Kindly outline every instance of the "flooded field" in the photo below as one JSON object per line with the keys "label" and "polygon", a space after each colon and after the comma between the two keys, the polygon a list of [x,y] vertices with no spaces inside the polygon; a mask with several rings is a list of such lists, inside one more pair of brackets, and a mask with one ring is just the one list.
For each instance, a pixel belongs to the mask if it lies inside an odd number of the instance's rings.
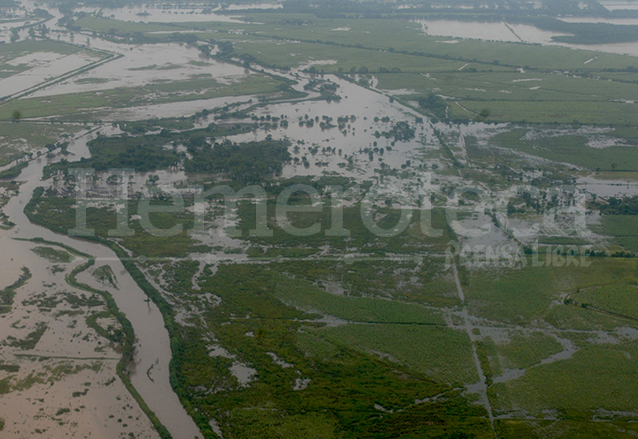
{"label": "flooded field", "polygon": [[557,36],[562,34],[542,30],[533,26],[517,24],[512,24],[504,22],[480,22],[445,20],[417,20],[423,26],[423,30],[427,35],[444,36],[458,38],[477,39],[489,41],[520,42],[542,44],[551,44],[553,36]]}
{"label": "flooded field", "polygon": [[[205,59],[197,48],[181,43],[171,43],[167,44],[145,45],[130,47],[123,45],[109,47],[109,50],[115,51],[123,56],[98,69],[77,75],[70,80],[64,81],[32,94],[31,97],[36,97],[92,91],[105,90],[121,87],[139,87],[149,84],[185,81],[209,78],[211,84],[231,84],[247,76],[245,69],[238,66]],[[35,70],[34,74],[45,75],[42,71]],[[20,82],[20,77],[15,77],[15,82]],[[162,58],[157,57],[158,52],[163,54]]]}
{"label": "flooded field", "polygon": [[15,66],[26,66],[27,70],[7,78],[0,80],[0,87],[5,98],[15,95],[35,87],[41,83],[55,79],[63,75],[87,66],[103,58],[101,55],[95,54],[82,53],[67,55],[58,54],[49,52],[37,52],[10,60],[7,64]]}

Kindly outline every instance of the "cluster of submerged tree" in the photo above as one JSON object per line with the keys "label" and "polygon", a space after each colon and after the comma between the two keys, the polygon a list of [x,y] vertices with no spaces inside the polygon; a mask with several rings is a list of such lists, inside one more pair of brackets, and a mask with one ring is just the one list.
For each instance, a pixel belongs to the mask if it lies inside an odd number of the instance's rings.
{"label": "cluster of submerged tree", "polygon": [[[71,170],[76,184],[76,226],[68,232],[76,236],[94,236],[95,231],[87,227],[87,208],[98,205],[113,208],[117,214],[116,228],[107,232],[110,237],[134,236],[136,232],[128,226],[130,221],[129,208],[131,202],[136,202],[136,217],[143,231],[155,236],[170,237],[184,233],[183,223],[163,230],[153,224],[155,214],[193,215],[193,227],[187,232],[193,236],[213,233],[207,226],[207,214],[223,206],[224,225],[218,230],[231,237],[240,237],[244,235],[236,222],[239,203],[249,202],[255,205],[254,228],[247,231],[250,237],[273,237],[271,215],[274,208],[274,224],[284,232],[294,236],[312,236],[324,232],[326,236],[350,236],[350,231],[344,225],[344,211],[347,206],[359,208],[362,225],[378,237],[390,238],[405,232],[417,216],[423,236],[443,237],[443,229],[435,228],[432,221],[433,210],[444,210],[447,223],[459,234],[465,236],[483,236],[490,233],[495,225],[521,236],[535,235],[539,231],[532,227],[528,230],[509,221],[508,207],[511,200],[520,197],[520,192],[531,188],[514,188],[502,194],[500,201],[486,211],[480,202],[470,206],[462,202],[468,192],[478,198],[490,195],[478,193],[476,188],[459,188],[449,193],[445,201],[441,202],[442,189],[433,184],[426,171],[413,191],[381,186],[372,187],[333,185],[318,188],[308,184],[293,183],[274,193],[262,185],[250,185],[239,189],[226,184],[221,184],[206,188],[200,185],[160,190],[156,185],[150,185],[143,191],[130,196],[127,174],[131,174],[131,170],[112,170],[115,175],[119,174],[114,194],[97,198],[90,195],[91,186],[95,183],[95,170],[80,168]],[[571,198],[581,201],[556,207],[544,221],[548,227],[557,227],[553,222],[559,210],[562,217],[571,217],[571,232],[579,236],[590,233],[585,224],[586,206],[583,194],[571,194]],[[474,213],[485,213],[486,223],[478,226],[474,222],[469,230],[459,218]],[[392,223],[383,220],[389,209],[395,212]],[[330,227],[324,230],[320,218],[330,221]],[[303,227],[296,221],[303,217]],[[563,229],[570,228],[563,224]]]}

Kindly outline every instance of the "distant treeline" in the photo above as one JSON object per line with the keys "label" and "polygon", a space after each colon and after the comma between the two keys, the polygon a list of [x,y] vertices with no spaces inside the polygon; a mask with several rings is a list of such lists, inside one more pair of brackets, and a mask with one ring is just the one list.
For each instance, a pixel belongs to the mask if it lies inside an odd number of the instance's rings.
{"label": "distant treeline", "polygon": [[[412,15],[416,13],[431,12],[443,13],[448,12],[460,12],[458,8],[463,7],[462,13],[466,14],[473,10],[480,13],[493,12],[510,15],[543,16],[573,15],[598,16],[605,15],[610,12],[596,1],[588,1],[585,8],[580,7],[582,2],[571,0],[562,0],[544,1],[539,8],[537,2],[522,0],[497,0],[486,3],[482,0],[449,0],[445,2],[446,7],[442,8],[440,0],[418,0],[393,2],[371,1],[362,2],[354,0],[287,0],[284,4],[284,11],[289,12],[314,14],[319,17],[333,17],[342,14],[353,14],[369,16],[378,16],[386,14],[407,14]],[[399,6],[407,6],[411,6],[406,9],[399,9]]]}
{"label": "distant treeline", "polygon": [[[282,12],[312,14],[318,17],[336,18],[346,16],[375,17],[394,16],[413,16],[420,13],[461,13],[465,15],[469,12],[481,14],[497,13],[506,17],[521,16],[535,17],[546,16],[554,17],[559,16],[627,16],[635,11],[610,11],[595,0],[583,2],[575,0],[556,0],[539,2],[527,0],[495,0],[488,2],[481,0],[449,0],[445,2],[446,7],[442,9],[440,0],[400,0],[396,2],[345,0],[285,0]],[[51,2],[67,10],[87,5],[114,8],[135,4],[145,4],[144,0],[59,0]],[[256,0],[232,0],[231,4],[247,4],[256,5],[249,12],[264,12],[273,13],[272,9],[260,9]],[[214,9],[222,4],[218,0],[199,2]],[[236,10],[222,10],[215,13],[237,14]],[[5,3],[12,4],[13,0],[0,0],[0,7]],[[191,5],[182,5],[184,9]],[[410,8],[398,8],[407,6]]]}

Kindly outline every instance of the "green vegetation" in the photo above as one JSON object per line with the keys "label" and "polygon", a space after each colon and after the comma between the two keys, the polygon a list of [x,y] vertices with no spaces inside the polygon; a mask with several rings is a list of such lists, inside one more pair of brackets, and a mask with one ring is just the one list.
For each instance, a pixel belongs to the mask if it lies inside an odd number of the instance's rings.
{"label": "green vegetation", "polygon": [[109,32],[114,29],[117,33],[138,32],[153,32],[171,30],[176,30],[175,26],[171,24],[138,23],[115,20],[87,15],[75,21],[75,25],[87,29],[103,32]]}
{"label": "green vegetation", "polygon": [[318,288],[308,285],[308,281],[287,281],[287,284],[293,283],[286,288],[280,287],[276,296],[285,303],[292,304],[301,309],[312,310],[353,322],[375,324],[392,324],[444,326],[444,322],[438,312],[413,303],[404,303],[387,299],[360,297],[342,296],[324,291]]}
{"label": "green vegetation", "polygon": [[121,130],[133,134],[144,134],[149,131],[165,129],[170,130],[188,130],[194,128],[193,122],[188,118],[182,117],[184,118],[171,119],[173,118],[165,119],[160,119],[141,121],[122,122],[119,126]]}
{"label": "green vegetation", "polygon": [[92,274],[94,278],[101,282],[103,285],[107,283],[113,287],[117,287],[117,282],[115,274],[112,269],[109,265],[103,265],[93,270]]}
{"label": "green vegetation", "polygon": [[[93,156],[76,163],[62,161],[49,167],[45,172],[49,175],[56,171],[73,167],[92,167],[96,172],[124,168],[145,172],[173,168],[182,163],[188,173],[226,174],[237,179],[249,182],[280,172],[284,163],[290,159],[287,147],[289,143],[285,141],[268,140],[238,144],[226,140],[220,143],[216,142],[212,145],[207,140],[208,138],[246,132],[249,128],[243,127],[230,129],[211,124],[205,129],[176,132],[170,132],[165,129],[159,134],[147,134],[142,136],[100,137],[88,143]],[[176,147],[184,143],[190,156],[179,152]]]}
{"label": "green vegetation", "polygon": [[[238,41],[224,29],[234,27],[229,24],[217,26],[218,35],[234,44],[234,53],[246,61],[284,68],[307,65],[310,72],[329,72],[348,75],[377,76],[380,89],[409,91],[399,97],[403,103],[420,100],[432,93],[447,97],[449,110],[446,119],[462,121],[477,120],[519,122],[606,124],[610,123],[631,125],[635,117],[634,105],[623,104],[637,94],[636,84],[625,80],[603,81],[597,80],[598,75],[609,75],[608,70],[631,73],[638,67],[635,60],[623,56],[555,47],[541,47],[536,45],[459,40],[454,44],[443,44],[450,39],[423,35],[418,23],[386,19],[325,19],[310,16],[285,18],[280,14],[259,14],[261,25],[250,24],[248,34]],[[597,24],[560,23],[568,27],[600,29]],[[555,74],[560,71],[577,72],[576,75]],[[587,36],[599,35],[588,30]],[[576,37],[582,39],[585,34],[578,33]],[[620,26],[601,25],[616,29]]]}
{"label": "green vegetation", "polygon": [[561,419],[556,421],[534,420],[500,420],[496,421],[496,430],[500,438],[533,439],[550,435],[555,437],[586,438],[592,437],[613,439],[620,438],[632,438],[636,433],[636,429],[632,422],[628,422],[623,419],[616,421],[608,418],[603,422],[583,422],[582,417],[582,413],[570,411],[571,416],[566,416]]}
{"label": "green vegetation", "polygon": [[591,203],[591,207],[600,211],[604,215],[638,215],[638,196],[634,196],[636,197],[619,199],[620,198],[610,197],[605,203],[595,202]]}
{"label": "green vegetation", "polygon": [[369,325],[354,324],[335,328],[324,329],[318,332],[327,339],[339,346],[352,346],[365,352],[372,352],[382,357],[386,356],[393,361],[407,365],[416,372],[444,382],[449,383],[456,387],[476,382],[478,378],[472,359],[471,343],[466,333],[442,327],[433,327],[414,325],[395,325],[391,324]]}
{"label": "green vegetation", "polygon": [[0,371],[3,371],[11,373],[16,373],[20,370],[20,366],[16,365],[14,365],[0,364]]}
{"label": "green vegetation", "polygon": [[67,413],[70,413],[71,410],[68,408],[61,408],[56,412],[55,416],[60,416]]}
{"label": "green vegetation", "polygon": [[311,72],[340,73],[357,73],[364,68],[360,73],[406,72],[421,72],[425,70],[435,72],[456,70],[465,63],[461,61],[425,58],[419,56],[358,49],[351,47],[341,47],[334,45],[327,45],[308,43],[295,43],[276,40],[254,38],[254,39],[234,42],[235,52],[240,54],[243,59],[266,65],[276,66],[280,68],[293,68],[308,65],[307,69]]}
{"label": "green vegetation", "polygon": [[44,322],[40,322],[35,325],[35,329],[30,333],[29,333],[25,339],[19,340],[12,336],[7,337],[3,344],[7,346],[19,348],[22,350],[34,350],[37,344],[48,328],[48,325]]}
{"label": "green vegetation", "polygon": [[70,254],[65,251],[61,250],[57,250],[53,248],[49,247],[36,247],[31,250],[37,255],[49,260],[50,262],[55,263],[67,263],[72,262],[73,258]]}
{"label": "green vegetation", "polygon": [[497,351],[504,361],[502,363],[502,368],[513,369],[525,369],[537,364],[542,360],[562,351],[564,347],[552,337],[548,336],[541,332],[532,332],[534,333],[524,335],[520,334],[515,334],[508,343],[502,344],[497,344]]}
{"label": "green vegetation", "polygon": [[[278,273],[271,267],[222,265],[215,274],[199,281],[202,289],[220,298],[220,304],[210,311],[203,309],[207,324],[202,327],[181,327],[178,340],[174,340],[176,390],[200,413],[208,413],[218,421],[225,434],[271,437],[296,425],[294,432],[313,428],[332,437],[438,437],[442,434],[473,434],[477,437],[489,437],[489,427],[481,417],[482,409],[470,405],[454,391],[445,401],[419,403],[414,401],[452,389],[449,384],[424,378],[422,366],[431,365],[450,371],[450,358],[437,358],[433,348],[429,360],[419,356],[423,349],[414,349],[416,343],[453,345],[450,356],[458,355],[471,366],[471,350],[467,339],[451,330],[426,326],[385,324],[318,329],[322,326],[313,309],[310,315],[287,304],[299,292],[315,299],[313,305],[335,310],[327,293],[318,291],[308,282],[301,282]],[[362,306],[356,307],[357,299],[335,296],[335,301],[342,301],[343,312],[373,319],[406,319],[391,301],[360,301]],[[250,386],[242,386],[227,370],[236,360],[256,369],[256,378]],[[218,343],[237,358],[210,357],[205,339],[208,331],[214,333]],[[176,277],[170,289],[182,302],[193,293],[188,282],[179,282],[178,273],[187,276],[183,267],[174,272]],[[405,355],[410,368],[367,351],[375,348],[394,356]],[[351,332],[362,345],[355,348],[337,333],[343,329]],[[463,381],[474,379],[471,369],[449,377]],[[447,415],[464,413],[464,420],[456,419],[452,425]],[[273,361],[272,354],[294,367],[283,366]],[[212,389],[217,398],[211,399],[204,396]],[[437,424],[421,424],[434,416]],[[305,386],[298,387],[299,379],[307,379]],[[397,338],[406,344],[396,349]],[[393,393],[383,392],[383,388],[393,388]],[[282,301],[276,297],[286,294]]]}
{"label": "green vegetation", "polygon": [[0,172],[0,179],[7,180],[12,180],[16,178],[21,174],[22,170],[26,168],[27,167],[29,163],[27,162],[22,162],[4,171]]}
{"label": "green vegetation", "polygon": [[638,297],[638,286],[633,282],[628,283],[620,282],[620,283],[602,286],[584,290],[570,296],[574,300],[586,306],[608,311],[618,315],[628,316],[632,318],[638,319],[638,303],[635,298]]}
{"label": "green vegetation", "polygon": [[[60,124],[30,123],[31,122],[20,121],[19,123],[1,123],[0,136],[0,166],[4,166],[18,159],[33,158],[38,150],[67,138],[71,135],[83,129],[79,125]],[[9,179],[18,177],[17,172],[22,170],[26,166],[26,162],[17,165],[13,168],[3,172],[3,178]]]}
{"label": "green vegetation", "polygon": [[[167,213],[152,213],[148,216],[153,225],[158,228],[164,230],[179,224],[184,225],[184,231],[178,235],[169,237],[151,234],[137,222],[130,224],[135,233],[124,238],[126,246],[139,255],[143,255],[147,257],[177,257],[186,256],[189,252],[198,250],[193,241],[186,231],[192,229],[193,220],[191,215],[184,214],[178,215]],[[35,188],[34,195],[25,208],[25,213],[32,222],[43,225],[61,234],[69,234],[76,227],[75,212],[72,207],[75,203],[74,198],[44,197],[44,188]],[[86,239],[92,239],[100,241],[106,238],[109,230],[115,230],[117,226],[116,214],[112,209],[89,207],[87,211],[87,226],[95,229],[95,237],[86,237]],[[129,209],[130,216],[137,214],[138,203],[131,202]],[[200,250],[208,250],[207,246]],[[54,216],[51,212],[56,212]]]}
{"label": "green vegetation", "polygon": [[29,269],[25,267],[22,268],[22,273],[18,280],[9,286],[0,291],[0,314],[7,313],[11,311],[11,307],[13,303],[13,299],[15,295],[15,291],[25,285],[28,280],[32,277],[32,275]]}
{"label": "green vegetation", "polygon": [[[424,35],[419,23],[402,20],[385,19],[331,18],[322,18],[311,15],[286,17],[286,14],[265,13],[259,15],[259,21],[265,25],[251,25],[249,31],[260,38],[273,37],[338,47],[343,46],[371,51],[385,50],[396,53],[420,56],[426,59],[448,59],[482,63],[497,66],[529,66],[533,68],[547,70],[570,70],[574,69],[595,70],[602,68],[625,68],[633,62],[623,55],[604,54],[583,50],[576,51],[560,47],[543,47],[535,45],[466,40],[453,44],[440,43],[448,38]],[[211,28],[233,27],[245,29],[247,25],[208,23]],[[596,62],[584,63],[591,58],[598,55]],[[305,21],[304,25],[299,26],[299,20]],[[333,29],[349,29],[337,32]]]}
{"label": "green vegetation", "polygon": [[572,358],[528,369],[523,377],[504,384],[497,384],[492,387],[500,410],[516,407],[536,413],[544,409],[553,409],[564,412],[572,410],[586,412],[594,408],[599,409],[623,411],[630,410],[633,405],[632,397],[636,384],[632,377],[635,366],[636,345],[630,344],[617,347],[590,345],[576,352]]}
{"label": "green vegetation", "polygon": [[604,44],[630,42],[638,41],[638,26],[632,25],[618,25],[603,23],[571,23],[552,18],[537,18],[531,21],[536,27],[566,34],[552,37],[553,41],[576,44]]}
{"label": "green vegetation", "polygon": [[265,176],[276,175],[280,174],[284,163],[289,162],[291,157],[288,151],[289,142],[285,140],[281,141],[268,140],[260,142],[253,142],[238,144],[227,141],[211,145],[203,141],[190,143],[187,147],[192,157],[185,161],[184,166],[186,172],[193,173],[222,174],[228,175],[234,180],[241,180],[249,183],[258,182]]}
{"label": "green vegetation", "polygon": [[[451,11],[419,6],[403,11],[385,1],[307,6],[304,2],[287,2],[282,11],[251,11],[244,22],[134,23],[81,14],[65,19],[75,33],[81,28],[119,44],[177,43],[190,46],[200,57],[189,62],[201,72],[219,61],[244,67],[248,73],[237,82],[206,73],[140,86],[20,99],[0,105],[9,135],[0,139],[0,158],[18,159],[39,143],[42,147],[60,142],[65,129],[80,130],[83,126],[27,120],[42,117],[56,120],[96,122],[102,118],[125,133],[107,138],[104,134],[89,142],[91,157],[74,163],[71,156],[45,167],[48,188],[38,188],[24,211],[30,220],[65,235],[76,226],[75,178],[69,172],[75,166],[103,171],[129,167],[139,172],[186,171],[188,177],[174,188],[187,188],[189,181],[208,189],[219,183],[235,190],[256,182],[266,191],[266,220],[272,236],[251,236],[259,220],[254,200],[241,196],[236,209],[238,233],[228,240],[188,234],[195,228],[193,195],[186,190],[184,213],[151,213],[150,222],[162,231],[178,225],[184,230],[174,237],[150,232],[142,223],[139,192],[126,204],[131,235],[115,238],[108,235],[117,225],[117,199],[87,207],[87,227],[97,232],[86,239],[110,246],[139,287],[161,310],[170,337],[170,384],[207,439],[216,438],[210,421],[215,420],[226,438],[493,438],[630,437],[636,434],[637,200],[599,197],[587,207],[603,213],[595,228],[603,236],[562,236],[560,225],[538,238],[542,250],[537,254],[500,224],[494,208],[502,193],[521,183],[540,188],[542,201],[520,194],[504,206],[513,221],[541,222],[563,203],[549,190],[595,172],[597,176],[633,178],[638,171],[635,103],[638,100],[638,60],[624,56],[528,44],[485,42],[428,36],[415,18],[445,17]],[[77,282],[77,274],[88,269],[102,285],[116,287],[117,279],[110,265],[97,266],[91,257],[67,276],[67,283],[90,294],[33,295],[23,303],[53,310],[59,303],[68,302],[73,312],[85,305],[87,325],[122,351],[117,373],[164,439],[171,436],[133,388],[129,376],[135,340],[132,326],[108,293]],[[381,191],[374,221],[384,230],[394,230],[401,218],[399,191],[420,191],[425,186],[420,172],[432,171],[431,226],[440,236],[429,235],[413,217],[403,233],[390,237],[368,231],[362,221],[363,195],[352,196],[343,204],[344,237],[322,233],[337,224],[329,209],[331,183],[347,187],[357,183],[372,195]],[[457,203],[471,227],[484,217],[498,227],[498,241],[519,245],[526,258],[513,267],[483,269],[456,258],[462,290],[458,289],[446,250],[452,241],[476,242],[455,233],[446,214]],[[211,98],[246,95],[245,102],[188,116],[119,122],[110,110]],[[292,236],[274,217],[277,198],[292,184],[310,184],[327,201],[318,212],[291,212],[285,220],[299,229],[319,224],[321,232],[311,236]],[[526,20],[548,29],[573,29],[570,41],[634,39],[635,28],[560,23],[539,17],[541,12],[525,8]],[[35,252],[53,263],[70,262],[75,250],[39,239]],[[224,212],[221,193],[208,197],[205,226],[215,233]],[[294,126],[289,141],[280,131],[298,118],[281,113],[299,112],[299,129],[320,126],[323,137],[301,137]],[[171,194],[159,192],[160,176],[147,176],[153,206],[173,206]],[[509,9],[497,13],[487,8],[462,14],[506,22],[522,17]],[[556,247],[596,244],[585,259],[568,257],[567,248],[554,255],[542,252]],[[26,349],[34,347],[46,329],[39,324],[25,340],[8,339],[6,345]],[[545,5],[542,13],[590,16],[592,4],[577,14],[573,5]],[[375,108],[361,98],[368,111],[336,112],[340,106],[359,105],[357,90],[363,97],[382,98]],[[352,137],[352,150],[337,153],[332,142],[337,132]],[[313,201],[299,190],[290,197],[291,204],[308,207]],[[141,66],[138,72],[182,68],[175,63]],[[305,153],[327,161],[331,153],[336,159],[312,170]],[[0,67],[19,55],[1,46]],[[401,120],[389,114],[400,108],[395,101],[411,108]],[[470,192],[454,198],[460,188],[480,188],[486,198]],[[290,162],[302,175],[280,178]],[[356,154],[370,158],[370,167],[356,167]],[[260,67],[278,67],[284,77],[265,73]],[[105,83],[107,78],[82,78],[77,83]],[[0,394],[12,385],[12,378],[0,381]],[[20,174],[17,166],[3,174],[9,180]],[[313,105],[330,110],[309,117]],[[13,290],[0,295],[11,306]],[[489,126],[495,122],[516,122],[517,126]],[[356,129],[374,136],[363,142]],[[316,98],[305,100],[297,85]],[[22,387],[41,379],[30,375]],[[12,365],[0,365],[6,372],[16,373]],[[14,65],[4,75],[27,67]],[[112,190],[120,180],[107,178]],[[207,266],[208,256],[221,258]]]}
{"label": "green vegetation", "polygon": [[604,215],[601,219],[598,229],[607,236],[612,237],[615,242],[630,252],[638,252],[638,218],[634,215]]}
{"label": "green vegetation", "polygon": [[570,135],[541,137],[529,140],[524,137],[529,130],[521,128],[495,135],[491,140],[497,145],[505,148],[509,148],[529,154],[560,162],[570,163],[593,170],[625,170],[634,171],[638,170],[638,150],[631,146],[611,146],[607,148],[598,148],[587,146],[585,136]]}
{"label": "green vegetation", "polygon": [[[557,327],[578,329],[567,315],[563,315],[552,304],[554,300],[559,300],[562,294],[590,287],[611,284],[633,277],[636,269],[636,260],[620,258],[588,258],[591,265],[585,266],[566,265],[558,266],[544,266],[545,259],[542,255],[539,260],[543,262],[543,266],[527,266],[521,269],[505,270],[501,273],[473,273],[467,279],[466,295],[475,313],[493,320],[513,324],[529,324],[544,318]],[[596,321],[590,321],[590,325],[596,325]],[[616,321],[616,325],[623,324]]]}

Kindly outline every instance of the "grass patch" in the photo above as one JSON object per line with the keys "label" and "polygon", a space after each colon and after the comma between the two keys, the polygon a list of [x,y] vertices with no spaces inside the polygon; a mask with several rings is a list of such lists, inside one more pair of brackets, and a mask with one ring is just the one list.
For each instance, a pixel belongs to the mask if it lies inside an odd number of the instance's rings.
{"label": "grass patch", "polygon": [[391,300],[360,297],[352,297],[340,296],[323,291],[305,281],[293,279],[289,280],[281,279],[279,288],[276,294],[278,298],[288,303],[309,311],[323,313],[346,320],[362,323],[383,323],[429,325],[444,325],[443,318],[438,312],[415,304],[403,303]]}
{"label": "grass patch", "polygon": [[578,410],[588,412],[591,408],[624,411],[634,411],[638,386],[634,378],[638,359],[638,348],[633,344],[619,346],[607,346],[589,345],[579,351],[570,359],[528,369],[523,377],[504,384],[496,384],[492,388],[496,397],[499,410],[506,410],[518,407],[536,414],[543,409],[552,409],[563,411]]}
{"label": "grass patch", "polygon": [[638,252],[638,216],[634,215],[605,215],[600,218],[600,223],[599,230],[605,235],[610,237],[619,245],[632,252]]}
{"label": "grass patch", "polygon": [[381,356],[387,355],[400,363],[406,364],[415,371],[435,379],[457,386],[478,381],[478,374],[473,364],[471,342],[465,333],[447,328],[410,325],[385,325],[350,325],[320,330],[321,335],[335,344],[353,346],[366,352],[374,352]]}
{"label": "grass patch", "polygon": [[582,304],[589,305],[608,311],[638,319],[638,286],[634,283],[626,283],[622,282],[617,284],[602,286],[581,291],[571,296],[573,299]]}
{"label": "grass patch", "polygon": [[520,334],[515,334],[508,343],[501,344],[497,344],[497,350],[502,359],[502,367],[509,369],[525,369],[537,364],[543,359],[562,351],[563,347],[556,339],[541,332],[535,332],[526,335]]}
{"label": "grass patch", "polygon": [[591,287],[616,283],[624,279],[633,278],[636,268],[636,261],[632,259],[616,258],[590,258],[590,266],[535,267],[529,265],[522,269],[504,270],[500,273],[478,272],[470,274],[465,288],[466,296],[473,312],[484,317],[512,324],[530,324],[533,320],[546,319],[559,326],[570,325],[570,318],[566,315],[560,315],[563,307],[554,307],[553,302],[560,299],[564,294]]}

